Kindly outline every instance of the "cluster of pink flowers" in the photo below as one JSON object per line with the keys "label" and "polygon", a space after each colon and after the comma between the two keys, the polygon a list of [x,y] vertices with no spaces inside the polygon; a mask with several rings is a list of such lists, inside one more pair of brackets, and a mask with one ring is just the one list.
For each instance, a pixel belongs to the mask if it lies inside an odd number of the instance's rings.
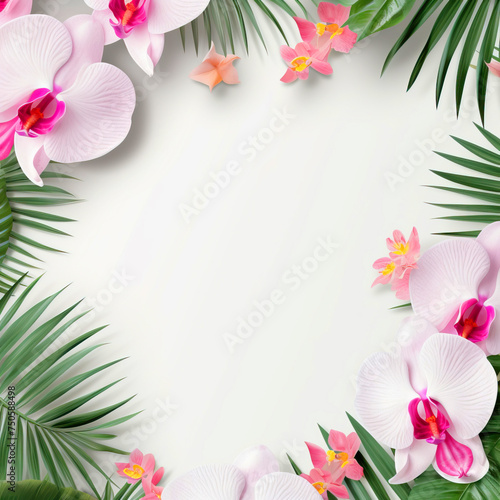
{"label": "cluster of pink flowers", "polygon": [[135,484],[141,480],[145,496],[140,500],[161,500],[163,488],[158,486],[164,474],[164,468],[160,468],[155,473],[155,460],[153,454],[148,454],[144,455],[140,450],[136,449],[130,454],[128,463],[116,463],[118,475],[126,479],[129,484]]}
{"label": "cluster of pink flowers", "polygon": [[328,442],[330,449],[326,451],[322,448],[316,445],[306,442],[311,458],[314,467],[309,474],[302,474],[303,477],[309,481],[321,496],[326,500],[329,492],[338,498],[350,498],[347,489],[342,483],[345,477],[355,480],[360,480],[363,476],[363,469],[354,458],[360,447],[360,440],[356,433],[352,433],[347,436],[339,431],[331,430],[329,434]]}
{"label": "cluster of pink flowers", "polygon": [[332,50],[345,53],[349,52],[356,42],[357,34],[351,31],[348,26],[344,26],[349,17],[350,8],[342,5],[337,5],[326,2],[321,2],[318,7],[318,15],[321,22],[316,24],[308,20],[296,17],[295,18],[302,40],[295,48],[284,45],[281,48],[281,55],[287,64],[288,68],[281,81],[289,83],[299,79],[304,80],[309,77],[309,67],[325,75],[333,73],[332,65],[328,62],[328,56]]}
{"label": "cluster of pink flowers", "polygon": [[401,231],[397,230],[393,231],[393,238],[387,238],[386,242],[389,252],[389,257],[384,257],[376,260],[372,267],[377,270],[379,274],[371,286],[379,284],[391,284],[392,290],[396,292],[396,297],[403,300],[409,300],[410,296],[409,291],[409,285],[410,275],[413,270],[417,268],[417,264],[420,254],[420,244],[417,229],[413,228],[408,242]]}

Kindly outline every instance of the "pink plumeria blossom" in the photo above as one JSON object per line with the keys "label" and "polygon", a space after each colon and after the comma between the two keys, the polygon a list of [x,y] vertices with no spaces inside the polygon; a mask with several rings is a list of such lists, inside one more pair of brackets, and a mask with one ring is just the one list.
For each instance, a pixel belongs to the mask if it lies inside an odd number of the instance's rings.
{"label": "pink plumeria blossom", "polygon": [[420,244],[417,229],[413,228],[410,237],[407,241],[402,232],[398,230],[393,231],[393,238],[387,238],[386,242],[389,252],[389,257],[380,258],[374,262],[373,267],[379,272],[379,276],[373,282],[372,287],[378,284],[391,284],[392,290],[396,292],[396,297],[402,300],[410,300],[409,285],[410,273],[417,268],[417,262],[420,256]]}
{"label": "pink plumeria blossom", "polygon": [[489,466],[479,435],[489,420],[494,408],[498,390],[496,373],[484,354],[477,346],[461,337],[439,333],[434,326],[422,318],[412,317],[403,324],[398,341],[400,348],[397,354],[379,353],[372,356],[362,365],[359,373],[355,405],[362,422],[370,433],[383,444],[396,450],[396,475],[389,481],[393,484],[407,483],[420,475],[432,464],[435,470],[447,480],[458,483],[468,483],[478,481],[487,473]]}
{"label": "pink plumeria blossom", "polygon": [[238,84],[239,82],[238,73],[233,64],[236,60],[241,59],[237,56],[233,55],[224,56],[216,52],[214,43],[212,41],[211,49],[205,57],[202,63],[193,70],[190,75],[190,78],[206,85],[210,88],[211,92],[215,86],[222,82],[229,84]]}
{"label": "pink plumeria blossom", "polygon": [[337,471],[334,473],[318,468],[312,469],[309,474],[303,474],[300,476],[309,481],[318,493],[324,500],[328,500],[328,492],[338,498],[345,499],[349,499],[349,494],[345,485],[342,484],[343,478],[344,477],[340,470],[341,466],[337,463]]}
{"label": "pink plumeria blossom", "polygon": [[311,44],[311,46],[317,49],[321,49],[326,46],[336,51],[347,53],[352,49],[357,39],[357,34],[351,31],[348,26],[344,26],[349,17],[350,11],[350,7],[346,7],[340,4],[336,5],[328,2],[321,2],[318,7],[318,16],[322,22],[316,24],[303,18],[296,17],[294,18],[299,29],[301,37],[303,41]]}
{"label": "pink plumeria blossom", "polygon": [[489,63],[487,63],[487,65],[489,69],[492,74],[498,77],[500,77],[500,61],[493,60]]}
{"label": "pink plumeria blossom", "polygon": [[104,34],[100,25],[93,20],[92,16],[82,15],[70,18],[64,24],[51,17],[39,15],[17,18],[0,28],[0,89],[0,159],[6,158],[14,145],[19,164],[29,179],[37,185],[44,185],[40,175],[51,160],[64,163],[81,162],[99,157],[109,152],[121,143],[129,132],[132,114],[135,106],[135,92],[131,81],[122,71],[115,67],[101,62],[104,44]]}
{"label": "pink plumeria blossom", "polygon": [[153,475],[150,480],[149,478],[142,479],[142,484],[145,495],[141,500],[161,500],[164,487],[157,486],[163,477],[164,473],[164,468],[159,468]]}
{"label": "pink plumeria blossom", "polygon": [[27,15],[31,13],[32,5],[32,0],[0,0],[0,27],[10,21],[19,17]]}
{"label": "pink plumeria blossom", "polygon": [[423,254],[419,261],[418,268],[411,273],[409,285],[412,305],[416,314],[422,316],[435,325],[439,331],[461,336],[478,345],[488,355],[500,354],[500,283],[500,222],[495,222],[484,229],[475,240],[464,238],[458,238],[446,240],[436,245]]}
{"label": "pink plumeria blossom", "polygon": [[148,454],[144,455],[140,450],[136,449],[131,454],[127,463],[116,463],[118,475],[127,479],[127,483],[134,484],[142,480],[144,486],[144,484],[152,483],[153,478],[157,481],[156,485],[163,475],[163,469],[160,469],[161,472],[157,473],[156,477],[154,476],[155,460],[153,454]]}
{"label": "pink plumeria blossom", "polygon": [[279,472],[279,463],[270,450],[262,445],[243,452],[232,465],[212,465],[199,467],[171,482],[163,491],[162,500],[219,500],[223,498],[227,500],[298,500],[322,500],[317,491],[304,479],[294,474]]}
{"label": "pink plumeria blossom", "polygon": [[94,9],[94,16],[103,26],[106,34],[105,41],[106,45],[123,39],[132,58],[149,76],[153,75],[154,69],[163,54],[165,34],[190,22],[200,15],[208,5],[210,0],[85,0],[88,5]]}
{"label": "pink plumeria blossom", "polygon": [[304,80],[309,77],[309,69],[310,67],[327,76],[333,72],[331,65],[324,60],[327,55],[325,51],[314,49],[306,42],[302,42],[296,45],[295,49],[286,45],[281,46],[280,50],[282,58],[286,61],[288,68],[285,74],[281,79],[282,82],[289,83],[299,79]]}

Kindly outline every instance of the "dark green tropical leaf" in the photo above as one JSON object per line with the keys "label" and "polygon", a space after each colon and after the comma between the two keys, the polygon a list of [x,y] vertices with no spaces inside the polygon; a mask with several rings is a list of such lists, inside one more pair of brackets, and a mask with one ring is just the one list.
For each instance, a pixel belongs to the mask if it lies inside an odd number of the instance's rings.
{"label": "dark green tropical leaf", "polygon": [[95,498],[71,488],[61,488],[46,481],[27,480],[16,482],[15,488],[9,489],[11,487],[9,483],[0,484],[0,500],[95,500]]}

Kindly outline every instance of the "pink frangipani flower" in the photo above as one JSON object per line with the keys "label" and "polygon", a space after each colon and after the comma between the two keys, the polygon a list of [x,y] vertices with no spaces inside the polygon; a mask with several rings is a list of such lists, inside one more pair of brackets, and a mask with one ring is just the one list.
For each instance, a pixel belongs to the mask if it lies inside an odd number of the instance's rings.
{"label": "pink frangipani flower", "polygon": [[81,162],[99,157],[109,152],[121,143],[128,133],[135,104],[135,92],[130,79],[118,68],[100,62],[104,45],[104,36],[101,26],[88,15],[76,16],[67,20],[64,24],[51,17],[38,15],[17,18],[0,28],[0,89],[0,159],[6,158],[14,145],[17,158],[22,169],[29,179],[37,185],[44,185],[40,175],[51,160],[64,163]]}
{"label": "pink frangipani flower", "polygon": [[94,16],[102,23],[106,34],[105,41],[106,45],[123,39],[130,54],[136,63],[151,77],[154,72],[154,68],[162,55],[164,47],[164,34],[180,27],[190,22],[201,14],[208,5],[210,0],[84,0],[94,11]]}
{"label": "pink frangipani flower", "polygon": [[429,320],[439,331],[458,335],[475,343],[488,355],[500,354],[500,319],[497,318],[500,306],[500,222],[495,222],[484,229],[475,240],[460,238],[446,240],[436,245],[423,254],[419,261],[418,269],[411,273],[409,285],[412,306],[415,313]]}
{"label": "pink frangipani flower", "polygon": [[392,290],[396,292],[396,297],[403,300],[407,300],[410,298],[409,289],[409,281],[411,272],[417,268],[417,264],[420,254],[420,244],[417,229],[413,228],[410,237],[407,241],[402,232],[398,230],[393,231],[393,238],[387,238],[386,242],[389,252],[389,257],[380,258],[374,262],[373,267],[380,273],[373,283],[372,287],[378,284],[387,284],[391,283]]}
{"label": "pink frangipani flower", "polygon": [[213,41],[211,47],[211,48],[201,64],[190,73],[190,78],[206,85],[210,88],[210,91],[222,81],[227,84],[235,84],[239,83],[238,73],[236,69],[233,65],[234,61],[240,59],[238,56],[232,55],[224,56],[217,53]]}
{"label": "pink frangipani flower", "polygon": [[379,353],[372,356],[360,368],[355,406],[362,422],[370,433],[383,444],[396,450],[396,475],[389,481],[393,484],[406,483],[416,478],[432,464],[435,470],[447,480],[458,483],[468,483],[478,481],[487,473],[489,466],[479,435],[489,420],[493,411],[498,391],[496,373],[484,354],[477,346],[461,337],[440,333],[423,318],[415,317],[406,321],[400,331],[399,344],[401,348],[397,354]]}
{"label": "pink frangipani flower", "polygon": [[315,488],[310,485],[306,480],[294,474],[284,473],[279,472],[279,463],[268,448],[261,446],[244,451],[236,460],[233,465],[220,466],[214,465],[202,466],[171,482],[165,489],[162,496],[162,500],[219,500],[223,498],[227,500],[298,500],[322,500]]}
{"label": "pink frangipani flower", "polygon": [[1,26],[12,20],[17,18],[23,16],[30,14],[32,7],[32,0],[0,0],[0,26]]}
{"label": "pink frangipani flower", "polygon": [[151,454],[144,455],[140,450],[136,449],[131,454],[127,463],[116,463],[118,475],[127,479],[127,483],[134,484],[140,481],[144,484],[148,484],[156,480],[157,485],[163,475],[163,469],[161,469],[154,475],[155,461],[154,456]]}
{"label": "pink frangipani flower", "polygon": [[350,11],[350,7],[346,7],[342,5],[337,5],[327,2],[321,2],[318,7],[318,13],[319,17],[322,22],[316,24],[303,18],[294,17],[300,32],[302,40],[311,44],[311,46],[317,49],[321,49],[326,46],[336,51],[347,53],[352,49],[357,39],[357,34],[351,31],[348,26],[344,26],[349,17]]}
{"label": "pink frangipani flower", "polygon": [[500,77],[500,61],[493,60],[489,63],[486,63],[489,69],[492,74],[498,77]]}
{"label": "pink frangipani flower", "polygon": [[296,45],[295,49],[286,45],[281,46],[280,50],[282,58],[286,61],[288,68],[285,74],[281,79],[282,82],[289,83],[299,79],[304,80],[309,77],[309,66],[320,73],[327,75],[331,74],[333,70],[330,64],[324,60],[327,53],[323,51],[319,51],[312,48],[307,42],[302,42]]}
{"label": "pink frangipani flower", "polygon": [[311,470],[309,474],[300,475],[310,483],[324,500],[328,500],[328,492],[338,498],[345,499],[349,499],[349,494],[345,485],[342,484],[344,474],[340,471],[341,465],[337,463],[336,468],[337,470],[333,473],[330,471],[326,471],[320,468],[315,468]]}

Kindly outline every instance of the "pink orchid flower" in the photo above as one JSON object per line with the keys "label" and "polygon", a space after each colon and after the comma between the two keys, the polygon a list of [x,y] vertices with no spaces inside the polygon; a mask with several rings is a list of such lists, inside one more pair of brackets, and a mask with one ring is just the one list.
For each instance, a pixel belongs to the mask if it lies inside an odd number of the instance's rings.
{"label": "pink orchid flower", "polygon": [[162,495],[164,488],[158,486],[164,474],[164,468],[159,468],[154,474],[150,480],[146,479],[142,479],[142,484],[145,495],[141,500],[161,500]]}
{"label": "pink orchid flower", "polygon": [[311,47],[308,43],[303,42],[296,45],[295,49],[285,45],[281,46],[280,50],[282,58],[287,62],[288,68],[285,74],[281,79],[282,82],[289,83],[299,79],[304,80],[309,77],[309,66],[320,73],[327,75],[331,74],[333,70],[330,64],[324,60],[327,55],[326,51],[319,51]]}
{"label": "pink orchid flower", "polygon": [[127,479],[127,483],[134,484],[142,480],[143,485],[156,481],[157,485],[163,475],[163,469],[161,469],[154,475],[155,461],[154,456],[151,454],[144,455],[140,450],[136,449],[130,453],[129,462],[125,463],[116,463],[118,475]]}
{"label": "pink orchid flower", "polygon": [[50,16],[32,15],[16,19],[0,28],[0,89],[0,159],[6,158],[14,145],[17,158],[22,169],[29,179],[37,185],[44,185],[40,175],[51,160],[64,163],[70,163],[90,160],[106,154],[121,143],[128,133],[135,104],[135,92],[130,79],[118,68],[100,62],[104,45],[104,35],[101,26],[88,15],[81,15],[69,19],[63,24]]}
{"label": "pink orchid flower", "polygon": [[392,290],[396,292],[396,297],[403,300],[410,300],[409,285],[410,275],[413,270],[417,268],[417,264],[420,254],[420,244],[417,229],[413,228],[408,242],[401,231],[397,230],[393,231],[393,239],[387,238],[386,243],[389,250],[389,257],[380,258],[374,262],[373,267],[379,272],[379,276],[373,282],[372,287],[378,284],[387,284],[391,283]]}
{"label": "pink orchid flower", "polygon": [[359,480],[363,475],[363,469],[358,463],[355,458],[361,444],[360,440],[356,433],[352,433],[347,436],[340,431],[331,430],[329,436],[328,443],[331,449],[327,451],[316,445],[306,442],[314,468],[320,469],[333,475],[339,471],[342,473],[342,480],[344,476],[354,480]]}
{"label": "pink orchid flower", "polygon": [[134,60],[149,76],[153,75],[155,66],[163,54],[165,33],[172,31],[192,21],[204,11],[210,0],[84,0],[94,11],[94,15],[104,27],[106,35],[105,40],[106,45],[110,44],[123,39],[130,54]]}
{"label": "pink orchid flower", "polygon": [[493,60],[489,63],[487,63],[487,65],[491,73],[498,77],[500,77],[500,61]]}
{"label": "pink orchid flower", "polygon": [[236,69],[233,65],[234,61],[240,59],[238,56],[232,55],[224,56],[217,53],[213,41],[211,47],[211,48],[201,64],[193,70],[189,76],[194,80],[209,86],[210,91],[222,81],[227,84],[235,84],[239,83],[238,73]]}
{"label": "pink orchid flower", "polygon": [[500,222],[495,222],[485,228],[475,240],[460,238],[443,241],[424,253],[419,262],[418,269],[412,272],[409,285],[412,305],[415,313],[425,318],[437,327],[438,331],[459,335],[478,345],[488,355],[500,354],[500,319],[497,319],[500,306]]}
{"label": "pink orchid flower", "polygon": [[461,337],[439,333],[432,325],[422,318],[414,317],[404,323],[399,336],[400,351],[396,355],[385,352],[372,355],[362,366],[359,374],[355,405],[358,413],[367,430],[381,443],[396,450],[396,475],[389,481],[393,484],[406,483],[416,478],[432,464],[435,470],[447,480],[458,483],[468,483],[478,481],[487,473],[489,466],[479,435],[489,420],[494,408],[498,390],[496,373],[484,354],[477,346]]}
{"label": "pink orchid flower", "polygon": [[328,493],[332,493],[335,497],[345,499],[349,498],[349,494],[346,487],[342,483],[344,475],[340,471],[341,466],[338,463],[337,467],[337,471],[333,473],[326,471],[320,468],[315,468],[311,470],[309,474],[303,474],[300,476],[309,481],[318,493],[324,500],[328,500]]}
{"label": "pink orchid flower", "polygon": [[171,482],[165,489],[162,496],[163,500],[221,500],[274,500],[318,500],[322,499],[314,488],[304,479],[294,474],[284,473],[279,472],[279,463],[270,450],[262,445],[243,452],[235,461],[233,465],[220,466],[214,465],[202,466]]}
{"label": "pink orchid flower", "polygon": [[352,49],[357,39],[357,34],[351,31],[348,26],[344,26],[349,17],[350,11],[350,7],[332,4],[328,2],[321,2],[318,7],[318,13],[319,17],[322,22],[315,24],[313,22],[297,17],[294,18],[300,31],[301,38],[319,50],[326,46],[336,51],[347,53]]}
{"label": "pink orchid flower", "polygon": [[32,5],[32,0],[0,0],[0,27],[10,21],[19,17],[27,15],[31,13]]}

